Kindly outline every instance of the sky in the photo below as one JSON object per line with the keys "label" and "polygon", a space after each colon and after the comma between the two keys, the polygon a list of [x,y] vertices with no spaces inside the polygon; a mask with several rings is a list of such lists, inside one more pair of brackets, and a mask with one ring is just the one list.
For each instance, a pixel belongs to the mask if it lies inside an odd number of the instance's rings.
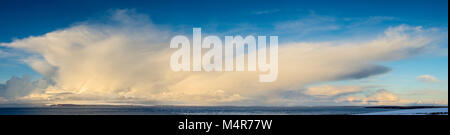
{"label": "sky", "polygon": [[[192,1],[162,0],[147,1],[135,0],[122,1],[118,0],[70,0],[66,1],[54,0],[35,1],[31,0],[1,0],[0,5],[0,104],[54,104],[63,103],[88,104],[198,105],[292,106],[372,105],[448,105],[448,0],[301,0],[297,1],[285,0],[272,1],[266,0],[226,0],[196,0]],[[280,51],[279,62],[279,78],[276,82],[263,84],[257,81],[255,73],[178,73],[169,70],[167,60],[173,50],[169,49],[170,38],[177,35],[192,35],[192,28],[202,28],[203,34],[223,37],[229,35],[268,35],[279,36]]]}

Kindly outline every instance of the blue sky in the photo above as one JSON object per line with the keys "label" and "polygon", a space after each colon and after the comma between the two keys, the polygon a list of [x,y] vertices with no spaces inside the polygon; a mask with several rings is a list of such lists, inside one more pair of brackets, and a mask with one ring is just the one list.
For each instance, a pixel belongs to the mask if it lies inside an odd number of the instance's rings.
{"label": "blue sky", "polygon": [[[397,89],[399,94],[406,89],[425,89],[430,88],[448,91],[448,83],[443,83],[430,85],[417,82],[416,77],[422,75],[431,75],[443,81],[448,81],[448,0],[442,0],[311,0],[300,0],[296,1],[286,0],[271,1],[265,0],[244,1],[238,0],[215,1],[201,0],[194,1],[160,0],[151,1],[133,0],[122,1],[116,0],[69,0],[65,1],[55,0],[36,1],[32,0],[1,0],[0,5],[0,43],[8,43],[16,39],[20,39],[32,36],[39,36],[60,29],[64,29],[85,21],[97,21],[101,22],[108,17],[108,12],[118,9],[130,9],[140,14],[148,15],[152,23],[178,33],[190,33],[193,27],[201,27],[205,33],[221,35],[249,34],[270,35],[279,35],[281,43],[300,42],[312,42],[350,40],[358,41],[380,36],[387,28],[401,25],[422,26],[429,29],[434,28],[438,29],[437,36],[447,37],[436,42],[440,51],[431,51],[424,54],[398,61],[386,62],[382,64],[392,69],[389,73],[375,77],[380,80],[370,84],[374,85],[389,85],[389,89]],[[0,51],[8,52],[8,56],[0,56],[0,83],[4,83],[13,76],[32,75],[35,79],[41,76],[23,62],[23,51],[0,47]],[[332,83],[343,84],[351,84],[355,81],[341,81]],[[295,30],[291,27],[301,27]]]}
{"label": "blue sky", "polygon": [[173,26],[200,27],[207,28],[212,25],[219,25],[218,31],[226,30],[235,27],[229,25],[236,25],[245,23],[264,28],[264,26],[270,27],[273,23],[291,20],[295,20],[309,15],[313,12],[319,15],[341,18],[352,18],[383,17],[397,17],[396,21],[392,21],[376,25],[375,28],[405,23],[412,25],[421,25],[425,27],[448,27],[448,1],[444,0],[397,0],[393,1],[387,0],[369,0],[365,1],[355,0],[344,0],[340,1],[326,0],[309,1],[311,0],[289,1],[291,0],[273,2],[264,0],[252,1],[239,1],[235,0],[227,1],[194,1],[194,2],[170,0],[143,1],[137,0],[124,1],[112,0],[98,0],[94,1],[84,0],[71,1],[47,0],[38,2],[30,0],[6,0],[0,5],[1,29],[0,41],[7,42],[14,38],[20,38],[27,37],[31,35],[40,35],[58,29],[67,27],[77,22],[84,21],[91,18],[97,18],[104,15],[105,12],[112,9],[136,9],[139,13],[148,14],[154,23]]}

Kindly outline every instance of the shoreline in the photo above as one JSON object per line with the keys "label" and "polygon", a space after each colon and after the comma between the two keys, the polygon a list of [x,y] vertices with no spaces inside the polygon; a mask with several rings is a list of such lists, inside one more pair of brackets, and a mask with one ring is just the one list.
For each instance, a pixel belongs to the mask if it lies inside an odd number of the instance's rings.
{"label": "shoreline", "polygon": [[393,111],[389,111],[377,112],[372,113],[358,114],[361,115],[448,115],[448,108],[428,108],[424,109],[405,109]]}
{"label": "shoreline", "polygon": [[384,109],[425,109],[440,108],[448,108],[448,106],[371,106],[369,107],[365,107],[368,108]]}

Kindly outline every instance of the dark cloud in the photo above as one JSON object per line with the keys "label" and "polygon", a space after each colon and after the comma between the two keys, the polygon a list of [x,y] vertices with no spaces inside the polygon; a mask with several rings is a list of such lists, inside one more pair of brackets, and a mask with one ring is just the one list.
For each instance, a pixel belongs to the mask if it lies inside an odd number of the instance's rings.
{"label": "dark cloud", "polygon": [[342,79],[361,79],[376,75],[378,75],[390,72],[391,70],[390,68],[383,66],[370,66],[367,68],[363,68],[356,72],[350,73],[352,74],[345,75],[339,78]]}
{"label": "dark cloud", "polygon": [[32,80],[31,76],[23,75],[25,76],[19,77],[13,77],[4,84],[0,84],[0,97],[9,98],[14,98],[27,96],[29,95],[33,92],[35,92],[48,86],[48,81],[42,79],[34,81]]}

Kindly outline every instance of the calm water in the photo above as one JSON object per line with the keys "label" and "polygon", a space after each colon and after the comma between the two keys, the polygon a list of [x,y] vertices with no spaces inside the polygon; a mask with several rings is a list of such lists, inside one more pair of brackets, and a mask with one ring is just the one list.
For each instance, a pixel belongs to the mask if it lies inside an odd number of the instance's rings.
{"label": "calm water", "polygon": [[78,106],[72,107],[35,107],[13,108],[0,108],[0,115],[203,115],[201,114],[210,115],[346,115],[367,113],[374,112],[388,111],[388,109],[381,109],[358,107],[165,107],[161,106],[155,107],[120,107]]}

